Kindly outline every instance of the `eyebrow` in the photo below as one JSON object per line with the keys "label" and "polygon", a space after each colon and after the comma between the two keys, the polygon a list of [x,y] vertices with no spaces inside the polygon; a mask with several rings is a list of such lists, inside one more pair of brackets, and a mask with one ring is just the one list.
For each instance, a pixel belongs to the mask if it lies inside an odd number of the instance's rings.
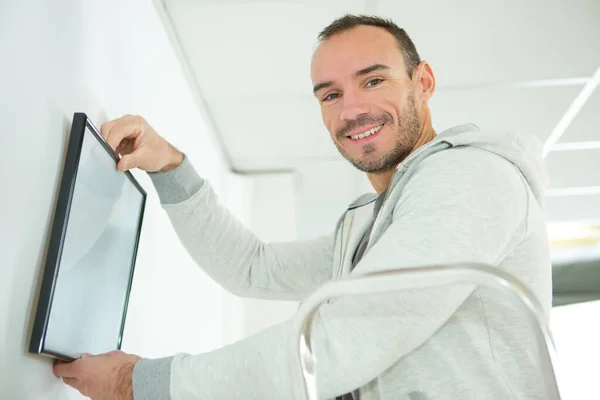
{"label": "eyebrow", "polygon": [[313,90],[313,94],[315,94],[320,90],[328,87],[333,86],[333,81],[324,81],[326,82],[322,82],[314,86]]}
{"label": "eyebrow", "polygon": [[[354,77],[362,76],[378,70],[388,70],[391,68],[382,64],[373,64],[354,73]],[[313,91],[313,95],[320,90],[328,87],[333,86],[334,82],[332,81],[326,81],[318,84],[314,86]]]}
{"label": "eyebrow", "polygon": [[354,77],[356,77],[368,74],[374,71],[381,70],[388,70],[391,68],[387,66],[382,64],[374,64],[370,66],[369,66],[358,71],[354,74]]}

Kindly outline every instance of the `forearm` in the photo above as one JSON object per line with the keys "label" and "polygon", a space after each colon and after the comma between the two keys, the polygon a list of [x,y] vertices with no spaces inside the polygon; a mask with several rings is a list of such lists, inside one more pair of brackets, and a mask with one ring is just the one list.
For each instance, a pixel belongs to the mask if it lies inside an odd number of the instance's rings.
{"label": "forearm", "polygon": [[[460,288],[454,291],[446,291],[417,296],[413,294],[377,296],[370,299],[354,298],[323,306],[314,322],[312,333],[313,350],[317,358],[317,380],[320,398],[332,398],[352,391],[368,383],[429,338],[449,317],[468,294],[470,288]],[[237,343],[209,353],[197,355],[180,354],[174,357],[156,360],[144,360],[136,370],[134,376],[136,400],[143,400],[153,398],[174,400],[190,398],[228,400],[246,399],[250,400],[293,399],[293,384],[289,369],[289,341],[292,335],[291,322],[286,322],[270,328]],[[429,311],[414,310],[417,303]],[[148,387],[143,387],[142,382],[147,382]]]}
{"label": "forearm", "polygon": [[266,244],[247,228],[226,208],[220,204],[216,195],[208,182],[203,180],[197,173],[187,158],[181,165],[174,170],[162,173],[150,174],[165,209],[181,241],[196,263],[202,267],[208,275],[229,291],[241,296],[263,298],[297,300],[318,287],[330,278],[333,253],[333,237],[325,237],[310,241]]}

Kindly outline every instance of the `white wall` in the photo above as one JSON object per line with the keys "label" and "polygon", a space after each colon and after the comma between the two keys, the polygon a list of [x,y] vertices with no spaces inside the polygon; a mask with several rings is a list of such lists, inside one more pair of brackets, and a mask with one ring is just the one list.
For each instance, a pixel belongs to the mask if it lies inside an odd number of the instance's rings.
{"label": "white wall", "polygon": [[[231,176],[227,181],[225,197],[228,199],[227,204],[237,217],[262,240],[266,242],[279,241],[290,241],[296,239],[296,212],[294,174],[275,174],[244,176]],[[225,318],[224,323],[224,339],[226,343],[234,342],[291,317],[297,308],[297,303],[284,301],[273,301],[257,299],[243,299],[225,292],[224,297]]]}
{"label": "white wall", "polygon": [[[160,133],[187,152],[194,163],[219,191],[226,176],[215,145],[209,137],[183,78],[179,66],[150,0],[106,1],[61,0],[63,1],[0,1],[0,183],[0,344],[0,399],[73,399],[81,397],[52,375],[50,359],[29,355],[27,350],[47,242],[72,115],[78,111],[86,112],[97,125],[126,113],[140,114],[146,117]],[[196,267],[182,248],[158,202],[150,182],[144,174],[136,173],[149,196],[122,350],[150,357],[166,356],[178,351],[201,352],[221,346],[224,341],[223,292]]]}

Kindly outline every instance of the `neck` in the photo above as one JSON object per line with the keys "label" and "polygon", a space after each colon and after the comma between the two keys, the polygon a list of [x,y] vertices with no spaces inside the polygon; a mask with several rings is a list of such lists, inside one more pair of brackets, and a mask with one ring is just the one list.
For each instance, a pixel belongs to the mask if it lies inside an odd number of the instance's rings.
{"label": "neck", "polygon": [[[417,149],[430,142],[435,138],[436,133],[432,126],[431,119],[428,107],[426,107],[421,123],[422,128],[411,150],[407,155],[407,156],[411,154]],[[389,186],[396,171],[396,165],[392,169],[371,173],[367,173],[368,178],[375,191],[379,194],[383,193]]]}

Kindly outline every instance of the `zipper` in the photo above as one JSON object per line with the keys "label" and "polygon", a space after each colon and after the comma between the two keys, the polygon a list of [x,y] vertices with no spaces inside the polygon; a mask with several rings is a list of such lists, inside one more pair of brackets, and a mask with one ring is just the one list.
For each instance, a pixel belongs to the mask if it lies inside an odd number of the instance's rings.
{"label": "zipper", "polygon": [[375,231],[376,225],[378,221],[382,211],[391,192],[393,187],[394,181],[398,175],[399,174],[399,170],[397,167],[396,171],[393,176],[387,189],[383,200],[376,217],[375,218],[370,234],[369,239],[369,248],[372,241],[373,234]]}
{"label": "zipper", "polygon": [[347,214],[345,214],[343,219],[339,229],[340,229],[340,236],[339,234],[340,240],[340,246],[339,265],[337,270],[333,274],[333,279],[337,278],[338,277],[343,266],[344,246],[344,227],[346,222],[346,218]]}
{"label": "zipper", "polygon": [[[382,209],[383,209],[395,183],[395,180],[399,174],[401,166],[406,165],[407,161],[415,158],[426,150],[433,146],[430,144],[421,147],[411,154],[403,161],[396,167],[396,171],[393,175],[389,185],[378,213],[373,224],[373,228],[369,239],[371,241],[373,233],[375,232],[375,226],[377,222]],[[440,142],[443,143],[448,143],[446,142]],[[437,145],[437,143],[434,144]]]}
{"label": "zipper", "polygon": [[[341,275],[343,267],[346,246],[344,246],[344,227],[346,223],[346,220],[348,216],[348,210],[343,218],[339,228],[339,241],[340,245],[339,246],[340,250],[339,259],[339,264],[337,269],[332,274],[332,280],[334,280]],[[326,300],[326,304],[330,304],[332,300],[331,298]]]}
{"label": "zipper", "polygon": [[[340,259],[337,271],[334,273],[333,278],[340,277],[343,270],[343,266],[348,245],[347,241],[345,241],[345,230],[346,220],[349,216],[348,213],[354,209],[348,209],[341,224],[340,229]],[[371,240],[374,231],[375,225],[377,222],[380,214],[389,196],[395,180],[399,173],[398,167],[391,180],[383,200],[382,204],[373,224],[373,229],[371,230],[371,234],[370,238]],[[352,226],[353,216],[352,214],[350,221],[350,225],[348,229],[350,230]],[[362,205],[369,204],[367,203]]]}
{"label": "zipper", "polygon": [[[405,163],[413,158],[415,158],[426,150],[441,142],[439,142],[432,145],[432,141],[426,145],[421,147],[411,154],[396,167],[396,171],[393,175],[385,195],[380,210],[380,212],[383,208],[393,186],[395,178],[398,176],[401,166],[405,165]],[[440,143],[446,143],[452,145],[449,143],[444,141]]]}
{"label": "zipper", "polygon": [[341,249],[340,260],[339,264],[338,269],[334,277],[340,277],[342,273],[345,259],[346,252],[348,247],[348,238],[345,239],[344,235],[345,231],[344,226],[345,228],[347,218],[350,218],[348,229],[349,232],[352,227],[352,223],[354,218],[354,214],[349,214],[349,211],[347,211],[342,222],[341,229]]}

